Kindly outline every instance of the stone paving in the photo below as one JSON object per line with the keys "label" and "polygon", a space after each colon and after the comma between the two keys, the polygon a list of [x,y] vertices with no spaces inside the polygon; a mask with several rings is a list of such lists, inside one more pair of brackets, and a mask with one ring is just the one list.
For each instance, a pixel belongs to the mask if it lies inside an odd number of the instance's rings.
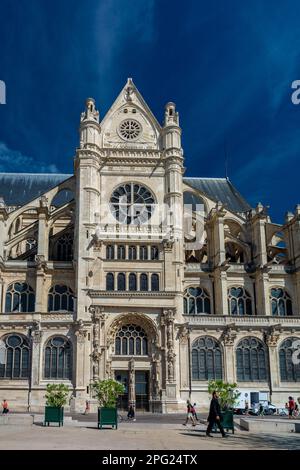
{"label": "stone paving", "polygon": [[213,450],[246,449],[300,449],[300,434],[284,433],[255,434],[237,429],[234,435],[230,434],[225,440],[220,434],[215,434],[213,438],[206,438],[205,433],[205,425],[201,424],[193,428],[189,426],[185,427],[181,424],[122,422],[117,430],[108,429],[98,430],[94,422],[79,422],[72,426],[68,425],[60,428],[55,426],[43,427],[40,423],[32,426],[18,426],[6,425],[0,426],[0,449],[14,450],[19,449],[41,449],[98,450],[122,450],[135,449],[164,450],[198,450],[209,449]]}

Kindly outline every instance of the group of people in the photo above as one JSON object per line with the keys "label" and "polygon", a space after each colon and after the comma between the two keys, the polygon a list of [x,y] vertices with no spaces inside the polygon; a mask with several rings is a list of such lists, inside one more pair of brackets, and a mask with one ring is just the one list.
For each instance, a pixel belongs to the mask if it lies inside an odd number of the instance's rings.
{"label": "group of people", "polygon": [[[208,424],[206,432],[206,437],[213,437],[211,433],[214,426],[215,425],[218,427],[221,433],[222,437],[227,437],[221,422],[222,418],[221,409],[218,398],[218,394],[215,390],[212,394],[212,398],[210,404],[209,414],[207,420]],[[196,426],[196,422],[198,419],[195,406],[197,405],[192,403],[187,399],[187,415],[186,420],[182,425],[186,426],[190,419],[192,426]]]}

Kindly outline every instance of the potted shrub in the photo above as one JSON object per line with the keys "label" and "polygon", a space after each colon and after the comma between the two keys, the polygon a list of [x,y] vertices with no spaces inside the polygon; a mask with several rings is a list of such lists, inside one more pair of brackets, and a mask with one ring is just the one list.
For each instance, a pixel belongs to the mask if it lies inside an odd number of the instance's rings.
{"label": "potted shrub", "polygon": [[237,385],[236,383],[228,383],[221,380],[210,380],[208,384],[208,390],[210,397],[214,390],[218,393],[219,397],[219,401],[221,409],[221,415],[222,425],[224,429],[228,430],[232,430],[232,433],[234,433],[234,429],[233,410],[234,406],[238,400],[239,395],[240,397],[240,392],[236,389]]}
{"label": "potted shrub", "polygon": [[118,425],[117,414],[117,407],[116,405],[118,396],[123,393],[124,393],[125,389],[123,385],[115,380],[111,379],[102,380],[96,381],[92,384],[92,388],[97,399],[99,404],[98,413],[98,428],[102,429],[103,425],[110,425],[117,429]]}
{"label": "potted shrub", "polygon": [[63,426],[64,414],[64,405],[66,405],[69,393],[69,388],[64,384],[47,384],[47,391],[45,396],[46,400],[45,412],[44,427],[48,422],[48,427],[50,422],[55,422],[59,424],[59,426]]}

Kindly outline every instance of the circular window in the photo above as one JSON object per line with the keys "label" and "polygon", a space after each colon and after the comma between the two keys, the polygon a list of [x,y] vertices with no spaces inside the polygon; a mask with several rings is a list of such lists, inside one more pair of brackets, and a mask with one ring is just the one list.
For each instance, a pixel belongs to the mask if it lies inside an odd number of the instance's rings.
{"label": "circular window", "polygon": [[15,347],[19,347],[22,342],[21,338],[17,336],[11,336],[7,338],[7,343],[9,346],[14,348]]}
{"label": "circular window", "polygon": [[135,120],[131,119],[127,119],[123,121],[122,121],[119,126],[119,133],[122,138],[129,141],[135,140],[140,134],[142,130],[142,128],[140,124]]}
{"label": "circular window", "polygon": [[138,184],[132,183],[124,184],[115,189],[110,200],[110,206],[113,216],[121,223],[139,225],[147,222],[151,217],[155,207],[155,202],[154,197],[148,189]]}

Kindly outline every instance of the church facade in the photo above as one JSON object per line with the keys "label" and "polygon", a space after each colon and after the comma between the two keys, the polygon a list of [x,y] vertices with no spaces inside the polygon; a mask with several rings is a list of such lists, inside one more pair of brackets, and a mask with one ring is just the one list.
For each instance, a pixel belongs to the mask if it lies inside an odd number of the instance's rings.
{"label": "church facade", "polygon": [[185,410],[185,402],[190,396],[201,408],[208,405],[207,380],[216,379],[237,383],[239,390],[253,392],[253,401],[261,393],[274,404],[283,407],[289,395],[300,396],[300,206],[287,215],[283,226],[272,222],[265,207],[260,204],[252,209],[227,178],[186,178],[178,114],[174,102],[166,105],[163,125],[159,124],[132,81],[130,78],[105,117],[101,121],[93,99],[88,99],[80,121],[80,142],[75,154],[73,174],[0,174],[0,396],[9,400],[11,410],[41,411],[45,405],[45,386],[51,382],[66,383],[70,389],[70,409],[82,413],[87,399],[96,408],[91,386],[92,381],[112,377],[125,384],[125,393],[120,399],[120,406],[126,408],[132,402],[136,409],[167,413]]}

